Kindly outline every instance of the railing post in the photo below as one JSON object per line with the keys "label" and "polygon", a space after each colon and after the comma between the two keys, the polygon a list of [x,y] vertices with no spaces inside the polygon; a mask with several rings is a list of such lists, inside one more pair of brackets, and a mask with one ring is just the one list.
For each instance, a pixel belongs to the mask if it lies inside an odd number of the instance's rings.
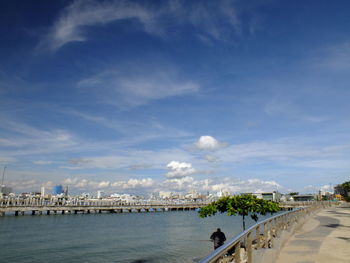
{"label": "railing post", "polygon": [[235,246],[235,263],[241,263],[241,245],[239,240]]}
{"label": "railing post", "polygon": [[246,244],[247,258],[247,263],[251,263],[253,262],[252,255],[252,232],[249,232],[247,236]]}
{"label": "railing post", "polygon": [[270,235],[270,245],[272,249],[273,245],[274,241],[273,243],[275,236],[274,238],[273,228],[272,221],[269,221]]}
{"label": "railing post", "polygon": [[264,240],[265,238],[264,243],[264,248],[268,248],[268,226],[267,222],[265,223],[264,224]]}
{"label": "railing post", "polygon": [[260,241],[260,228],[259,224],[256,228],[256,236],[257,248],[258,250],[261,246]]}

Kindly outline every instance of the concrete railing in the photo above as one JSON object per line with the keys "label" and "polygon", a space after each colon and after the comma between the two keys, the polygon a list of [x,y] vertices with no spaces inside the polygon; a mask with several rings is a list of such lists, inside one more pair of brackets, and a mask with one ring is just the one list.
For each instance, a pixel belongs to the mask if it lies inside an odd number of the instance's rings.
{"label": "concrete railing", "polygon": [[309,203],[309,206],[300,207],[294,210],[284,212],[257,223],[235,237],[233,238],[201,260],[200,263],[226,263],[230,262],[241,263],[253,263],[253,250],[256,249],[256,250],[264,248],[272,248],[274,244],[274,238],[279,237],[282,231],[289,228],[301,219],[305,218],[319,209],[331,206],[330,202],[327,201],[323,202],[315,202]]}

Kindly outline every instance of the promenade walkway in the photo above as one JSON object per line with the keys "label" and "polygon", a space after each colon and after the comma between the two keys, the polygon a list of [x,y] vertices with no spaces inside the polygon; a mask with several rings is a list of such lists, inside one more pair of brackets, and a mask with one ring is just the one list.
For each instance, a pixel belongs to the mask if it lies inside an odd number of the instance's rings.
{"label": "promenade walkway", "polygon": [[345,203],[338,206],[325,209],[316,214],[312,217],[286,241],[275,260],[276,263],[329,263],[333,262],[340,263],[350,262],[350,205]]}

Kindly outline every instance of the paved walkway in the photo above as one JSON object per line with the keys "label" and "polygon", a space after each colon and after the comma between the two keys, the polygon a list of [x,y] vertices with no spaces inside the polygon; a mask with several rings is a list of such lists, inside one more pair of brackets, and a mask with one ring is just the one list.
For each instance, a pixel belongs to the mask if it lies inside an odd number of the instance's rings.
{"label": "paved walkway", "polygon": [[321,211],[308,220],[285,244],[281,250],[275,262],[288,263],[344,263],[350,263],[350,208],[349,204],[343,204],[337,207],[328,208]]}

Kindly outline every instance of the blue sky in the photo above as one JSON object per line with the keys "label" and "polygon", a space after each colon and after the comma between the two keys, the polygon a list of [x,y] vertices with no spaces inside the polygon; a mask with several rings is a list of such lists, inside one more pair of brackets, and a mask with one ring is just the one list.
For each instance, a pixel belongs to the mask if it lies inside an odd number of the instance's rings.
{"label": "blue sky", "polygon": [[49,187],[58,184],[68,185],[73,193],[103,191],[107,193],[126,193],[143,194],[162,191],[183,192],[194,191],[215,193],[221,190],[233,193],[278,190],[284,192],[292,191],[313,192],[349,180],[350,162],[350,87],[350,3],[346,1],[204,1],[37,1],[33,2],[8,0],[0,2],[0,121],[0,164],[7,167],[5,182],[17,192],[39,190],[42,185]]}

